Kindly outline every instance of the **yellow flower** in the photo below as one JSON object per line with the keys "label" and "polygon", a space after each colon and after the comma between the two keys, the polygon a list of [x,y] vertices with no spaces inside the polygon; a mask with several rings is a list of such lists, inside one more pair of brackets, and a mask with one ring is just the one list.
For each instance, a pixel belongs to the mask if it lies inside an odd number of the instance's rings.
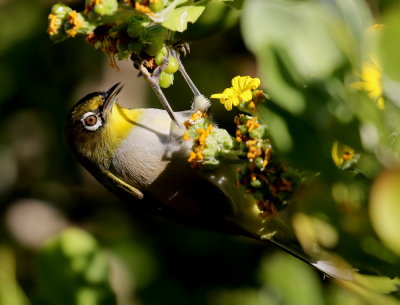
{"label": "yellow flower", "polygon": [[59,18],[54,14],[49,14],[48,18],[49,20],[47,31],[48,32],[50,36],[56,35],[57,34],[60,27],[61,27],[62,23],[61,19]]}
{"label": "yellow flower", "polygon": [[382,96],[383,94],[382,82],[381,80],[382,76],[382,72],[379,63],[375,60],[371,58],[369,61],[365,61],[362,65],[361,71],[360,75],[361,81],[352,83],[351,85],[354,89],[366,91],[371,99],[375,100],[379,109],[384,109],[384,100]]}
{"label": "yellow flower", "polygon": [[248,132],[250,132],[255,129],[259,127],[261,125],[258,122],[258,121],[257,117],[253,117],[253,118],[247,121],[246,124],[247,129],[248,127]]}
{"label": "yellow flower", "polygon": [[[207,145],[206,141],[208,136],[209,136],[213,129],[213,124],[209,122],[206,129],[200,128],[196,128],[196,135],[193,139],[193,146],[191,151],[187,160],[191,165],[192,167],[196,167],[202,163],[204,159],[203,151]],[[189,128],[198,121],[208,116],[207,114],[199,111],[193,114],[192,114],[190,118],[184,122],[184,127]],[[193,138],[186,132],[183,136],[183,140],[189,140]]]}
{"label": "yellow flower", "polygon": [[239,100],[237,96],[237,95],[233,89],[234,88],[226,88],[222,93],[216,94],[211,95],[211,98],[219,98],[221,103],[225,105],[226,110],[230,111],[232,109],[232,105],[235,106],[236,106],[239,104]]}
{"label": "yellow flower", "polygon": [[135,10],[138,12],[144,13],[145,14],[154,15],[154,14],[149,7],[150,6],[143,5],[138,2],[135,2]]}
{"label": "yellow flower", "polygon": [[232,106],[238,106],[242,102],[250,102],[252,99],[252,90],[257,89],[260,85],[260,78],[253,78],[249,76],[237,76],[231,80],[231,84],[232,82],[232,87],[225,89],[222,93],[214,94],[210,98],[218,98],[228,111],[232,110]]}
{"label": "yellow flower", "polygon": [[75,37],[78,33],[78,31],[82,26],[82,18],[78,13],[76,10],[69,12],[68,16],[68,20],[69,22],[72,26],[73,27],[67,30],[66,29],[66,33],[71,37]]}
{"label": "yellow flower", "polygon": [[337,141],[336,140],[333,144],[331,154],[332,152],[332,158],[336,166],[338,167],[342,166],[345,161],[350,160],[354,157],[355,153],[354,149],[349,146],[344,144]]}

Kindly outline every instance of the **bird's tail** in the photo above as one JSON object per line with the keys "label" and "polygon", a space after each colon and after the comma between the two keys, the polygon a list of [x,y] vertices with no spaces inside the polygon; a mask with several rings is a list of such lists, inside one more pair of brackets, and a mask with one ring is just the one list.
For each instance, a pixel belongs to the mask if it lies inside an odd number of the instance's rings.
{"label": "bird's tail", "polygon": [[307,247],[302,247],[291,229],[278,217],[269,221],[268,226],[269,234],[256,236],[255,238],[272,243],[279,248],[315,267],[328,277],[332,278],[343,287],[361,297],[368,300],[370,304],[381,304],[400,305],[399,295],[400,291],[400,278],[394,277],[393,279],[383,275],[372,275],[364,274],[360,271],[356,269],[336,255],[324,250],[319,246],[315,244]]}
{"label": "bird's tail", "polygon": [[303,248],[293,229],[286,224],[279,216],[269,217],[261,217],[254,197],[250,194],[246,193],[244,189],[237,186],[236,179],[236,171],[234,167],[226,167],[212,172],[214,173],[207,178],[211,181],[222,191],[231,202],[232,206],[232,215],[226,215],[232,225],[245,235],[261,241],[271,243],[286,252],[313,266],[322,272],[327,276],[343,280],[352,281],[354,278],[355,269],[336,256],[324,250],[315,243]]}
{"label": "bird's tail", "polygon": [[[282,250],[313,266],[327,276],[342,280],[353,281],[356,270],[343,260],[337,256],[323,249],[318,245],[316,244],[309,248],[305,249],[301,245],[292,229],[279,217],[275,217],[266,221],[265,220],[265,225],[260,231],[261,234],[255,236],[257,239],[271,243]],[[266,234],[262,234],[265,230]]]}

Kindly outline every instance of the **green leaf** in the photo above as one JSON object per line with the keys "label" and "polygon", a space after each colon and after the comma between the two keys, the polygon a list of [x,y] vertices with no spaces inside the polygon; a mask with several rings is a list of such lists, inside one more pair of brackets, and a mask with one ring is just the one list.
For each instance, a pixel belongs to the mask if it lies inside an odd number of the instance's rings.
{"label": "green leaf", "polygon": [[280,56],[278,51],[271,48],[266,48],[263,52],[259,52],[257,58],[260,64],[260,71],[262,79],[265,80],[265,86],[269,95],[271,96],[274,101],[278,103],[281,107],[294,114],[298,114],[303,112],[306,106],[306,100],[301,91],[296,88],[295,84],[287,80],[283,71],[288,71],[288,67],[283,67],[279,57]]}
{"label": "green leaf", "polygon": [[323,304],[322,288],[317,275],[311,267],[304,263],[284,253],[278,253],[265,260],[260,270],[260,276],[265,287],[270,291],[274,292],[280,296],[281,300],[280,304],[293,305],[316,305]]}
{"label": "green leaf", "polygon": [[279,150],[280,151],[285,153],[291,150],[293,146],[293,141],[289,132],[287,125],[282,117],[271,111],[266,107],[260,107],[259,114],[261,122],[268,125],[269,129],[268,130],[273,138],[274,142]]}
{"label": "green leaf", "polygon": [[102,305],[112,305],[116,304],[115,297],[108,280],[109,270],[109,261],[107,255],[98,245],[94,237],[89,234],[85,231],[75,228],[68,228],[47,242],[39,251],[36,262],[36,269],[38,292],[38,296],[41,300],[45,300],[52,304]]}
{"label": "green leaf", "polygon": [[399,255],[400,255],[400,189],[400,170],[393,170],[391,171],[387,171],[377,178],[373,186],[371,194],[370,211],[371,222],[377,234],[386,246]]}
{"label": "green leaf", "polygon": [[343,59],[340,49],[334,40],[332,30],[337,27],[334,13],[319,1],[303,3],[299,4],[294,2],[255,0],[251,0],[246,2],[243,13],[242,26],[245,42],[256,55],[271,47],[280,51],[285,57],[285,61],[291,64],[296,71],[303,79],[318,78],[324,78],[330,75],[337,66]]}
{"label": "green leaf", "polygon": [[222,0],[223,3],[228,6],[235,9],[241,9],[243,5],[244,0]]}
{"label": "green leaf", "polygon": [[325,1],[290,1],[268,0],[249,0],[244,3],[241,24],[244,40],[247,46],[255,55],[260,67],[260,72],[271,99],[285,109],[294,114],[298,114],[303,112],[308,101],[307,90],[310,84],[328,81],[339,71],[351,61],[356,62],[359,58],[360,49],[357,44],[362,38],[363,32],[370,20],[365,4],[360,0],[346,1],[341,0]]}
{"label": "green leaf", "polygon": [[400,55],[400,42],[399,38],[400,32],[400,9],[396,9],[392,10],[387,11],[389,12],[384,16],[384,21],[385,27],[383,31],[379,49],[383,67],[383,71],[391,78],[396,81],[400,82]]}
{"label": "green leaf", "polygon": [[8,248],[0,245],[0,304],[26,305],[29,305],[30,303],[23,291],[19,285],[16,278],[15,261],[15,257],[13,252]]}
{"label": "green leaf", "polygon": [[192,6],[185,6],[177,8],[172,11],[162,23],[163,26],[168,29],[174,31],[182,32],[186,30],[188,22],[194,23],[200,16],[203,12],[206,6]]}

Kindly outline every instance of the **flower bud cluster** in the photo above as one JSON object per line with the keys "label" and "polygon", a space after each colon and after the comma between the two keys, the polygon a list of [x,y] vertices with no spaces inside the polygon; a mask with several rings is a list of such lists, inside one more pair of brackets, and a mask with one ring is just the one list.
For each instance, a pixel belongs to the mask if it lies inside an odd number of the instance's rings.
{"label": "flower bud cluster", "polygon": [[58,42],[81,35],[85,37],[88,42],[104,52],[112,58],[116,57],[120,59],[128,58],[131,54],[143,54],[147,58],[152,58],[162,49],[167,38],[168,30],[159,23],[155,22],[152,18],[155,11],[161,11],[164,7],[164,0],[138,0],[134,1],[122,0],[86,0],[84,10],[80,12],[73,10],[67,5],[60,3],[53,5],[49,18],[47,33],[54,42]]}
{"label": "flower bud cluster", "polygon": [[240,184],[245,187],[248,192],[252,193],[257,201],[257,205],[260,211],[260,216],[265,217],[272,217],[280,210],[286,206],[294,190],[293,186],[295,183],[295,176],[289,173],[282,163],[277,158],[273,156],[273,150],[269,135],[267,131],[267,126],[258,122],[257,117],[242,114],[235,117],[236,128],[236,141],[241,144],[241,149],[245,154],[248,161],[241,166],[238,173],[238,179]]}
{"label": "flower bud cluster", "polygon": [[273,144],[270,139],[267,125],[259,122],[256,115],[259,107],[263,102],[267,101],[268,97],[263,91],[258,89],[261,84],[260,79],[247,76],[235,76],[231,82],[232,86],[226,89],[221,93],[213,94],[210,98],[218,98],[229,112],[234,106],[246,114],[241,114],[235,117],[236,131],[232,153],[242,160],[241,165],[238,171],[238,183],[249,193],[253,195],[257,203],[258,208],[262,217],[272,217],[286,206],[291,199],[300,176],[284,165],[274,153]]}
{"label": "flower bud cluster", "polygon": [[222,159],[234,159],[238,160],[237,152],[235,149],[235,141],[226,130],[214,126],[206,113],[197,110],[184,124],[187,130],[184,136],[184,140],[193,140],[193,147],[188,160],[192,167],[200,167],[207,169],[212,169],[217,167],[220,163]]}

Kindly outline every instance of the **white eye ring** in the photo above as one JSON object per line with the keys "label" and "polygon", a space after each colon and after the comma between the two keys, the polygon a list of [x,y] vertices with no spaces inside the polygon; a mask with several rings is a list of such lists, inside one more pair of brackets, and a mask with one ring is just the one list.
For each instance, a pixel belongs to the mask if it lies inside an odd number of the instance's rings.
{"label": "white eye ring", "polygon": [[92,112],[87,112],[82,116],[81,121],[82,124],[86,130],[93,131],[97,130],[98,128],[102,126],[102,121],[101,119],[96,113]]}

